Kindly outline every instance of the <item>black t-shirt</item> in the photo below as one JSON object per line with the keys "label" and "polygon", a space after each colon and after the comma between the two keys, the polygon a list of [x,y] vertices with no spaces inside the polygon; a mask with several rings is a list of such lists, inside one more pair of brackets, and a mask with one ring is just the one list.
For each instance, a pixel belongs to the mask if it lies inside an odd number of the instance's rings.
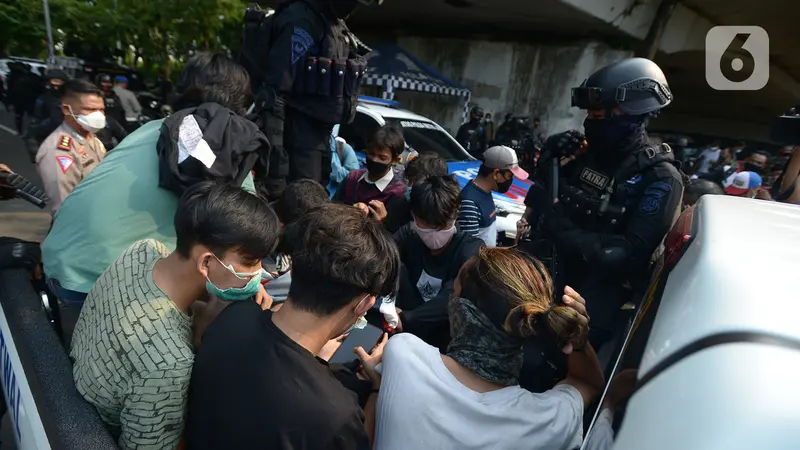
{"label": "black t-shirt", "polygon": [[401,318],[404,330],[416,335],[430,344],[441,348],[449,343],[449,327],[448,302],[453,290],[455,279],[464,263],[477,254],[484,242],[480,239],[458,231],[442,253],[433,255],[410,226],[406,225],[393,235],[400,252],[402,267],[397,304],[403,311]]}
{"label": "black t-shirt", "polygon": [[272,321],[272,311],[263,311],[254,302],[236,302],[225,309],[208,328],[196,356],[189,393],[187,431],[188,449],[242,449],[369,449],[370,445],[364,426],[364,416],[354,393],[344,388],[331,372],[327,365],[284,334]]}

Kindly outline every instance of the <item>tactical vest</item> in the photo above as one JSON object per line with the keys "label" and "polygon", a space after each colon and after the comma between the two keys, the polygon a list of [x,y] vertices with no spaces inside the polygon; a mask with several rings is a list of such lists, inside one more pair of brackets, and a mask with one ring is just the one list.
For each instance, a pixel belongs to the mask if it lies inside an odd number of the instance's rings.
{"label": "tactical vest", "polygon": [[355,38],[342,19],[334,23],[326,22],[326,30],[321,44],[316,50],[316,55],[308,56],[302,66],[298,65],[292,95],[289,100],[289,105],[322,122],[333,124],[349,124],[355,117],[360,86],[367,66],[366,59],[356,53],[357,49]]}
{"label": "tactical vest", "polygon": [[[358,40],[350,31],[343,20],[339,19],[333,22],[321,14],[317,14],[324,28],[322,41],[311,48],[305,61],[295,65],[295,77],[288,100],[288,105],[321,122],[328,124],[349,124],[355,117],[360,87],[367,65],[367,60],[358,53]],[[282,4],[274,14],[268,16],[261,10],[248,10],[245,19],[244,43],[242,51],[245,68],[254,76],[254,83],[259,83],[258,78],[263,78],[264,69],[269,63],[264,55],[268,54],[272,41],[271,37],[274,19],[288,4],[301,0],[290,0]]]}
{"label": "tactical vest", "polygon": [[620,229],[626,210],[617,197],[616,192],[617,183],[613,176],[589,166],[584,166],[580,171],[577,180],[573,177],[566,185],[560,186],[559,193],[560,202],[570,211],[570,218],[578,224],[581,228],[596,232],[612,233]]}
{"label": "tactical vest", "polygon": [[[650,182],[644,179],[644,174],[651,166],[640,169],[634,167],[637,157],[624,161],[614,173],[607,173],[589,164],[582,167],[574,177],[564,186],[559,187],[559,199],[570,212],[571,219],[584,229],[602,233],[619,233],[627,224],[626,212],[632,206],[631,201],[638,201],[642,194],[641,188]],[[646,149],[640,158],[651,158],[661,152],[668,153],[672,150],[667,144]],[[668,161],[656,164],[670,164]]]}

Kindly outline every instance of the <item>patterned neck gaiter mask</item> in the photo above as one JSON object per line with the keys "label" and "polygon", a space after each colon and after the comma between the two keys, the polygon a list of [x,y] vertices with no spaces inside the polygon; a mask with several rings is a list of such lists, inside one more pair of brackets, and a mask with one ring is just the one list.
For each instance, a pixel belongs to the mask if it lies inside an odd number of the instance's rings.
{"label": "patterned neck gaiter mask", "polygon": [[450,299],[448,306],[452,339],[449,345],[447,355],[485,380],[504,386],[512,386],[517,385],[523,362],[523,349],[521,340],[508,334],[493,324],[490,319],[469,300],[464,298],[455,297]]}

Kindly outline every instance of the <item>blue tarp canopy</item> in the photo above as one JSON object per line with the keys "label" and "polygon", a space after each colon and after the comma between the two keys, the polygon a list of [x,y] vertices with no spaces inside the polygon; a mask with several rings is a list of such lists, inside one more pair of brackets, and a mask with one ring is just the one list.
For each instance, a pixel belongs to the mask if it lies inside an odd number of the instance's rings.
{"label": "blue tarp canopy", "polygon": [[373,45],[373,51],[366,56],[368,60],[368,69],[363,81],[364,85],[382,87],[382,98],[393,101],[395,92],[399,89],[464,97],[468,103],[471,94],[469,89],[447,78],[392,42]]}

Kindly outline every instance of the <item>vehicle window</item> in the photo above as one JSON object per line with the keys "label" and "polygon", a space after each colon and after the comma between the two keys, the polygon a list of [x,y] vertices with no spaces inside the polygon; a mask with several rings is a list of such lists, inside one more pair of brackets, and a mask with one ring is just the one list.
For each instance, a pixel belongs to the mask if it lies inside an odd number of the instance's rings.
{"label": "vehicle window", "polygon": [[371,117],[358,111],[353,122],[349,124],[340,126],[339,136],[346,140],[349,145],[357,152],[365,153],[367,147],[367,143],[372,136],[381,126]]}
{"label": "vehicle window", "polygon": [[463,161],[469,158],[462,148],[445,132],[428,122],[409,120],[388,119],[386,124],[391,124],[402,128],[405,140],[408,145],[419,152],[435,152],[448,162],[457,161]]}

